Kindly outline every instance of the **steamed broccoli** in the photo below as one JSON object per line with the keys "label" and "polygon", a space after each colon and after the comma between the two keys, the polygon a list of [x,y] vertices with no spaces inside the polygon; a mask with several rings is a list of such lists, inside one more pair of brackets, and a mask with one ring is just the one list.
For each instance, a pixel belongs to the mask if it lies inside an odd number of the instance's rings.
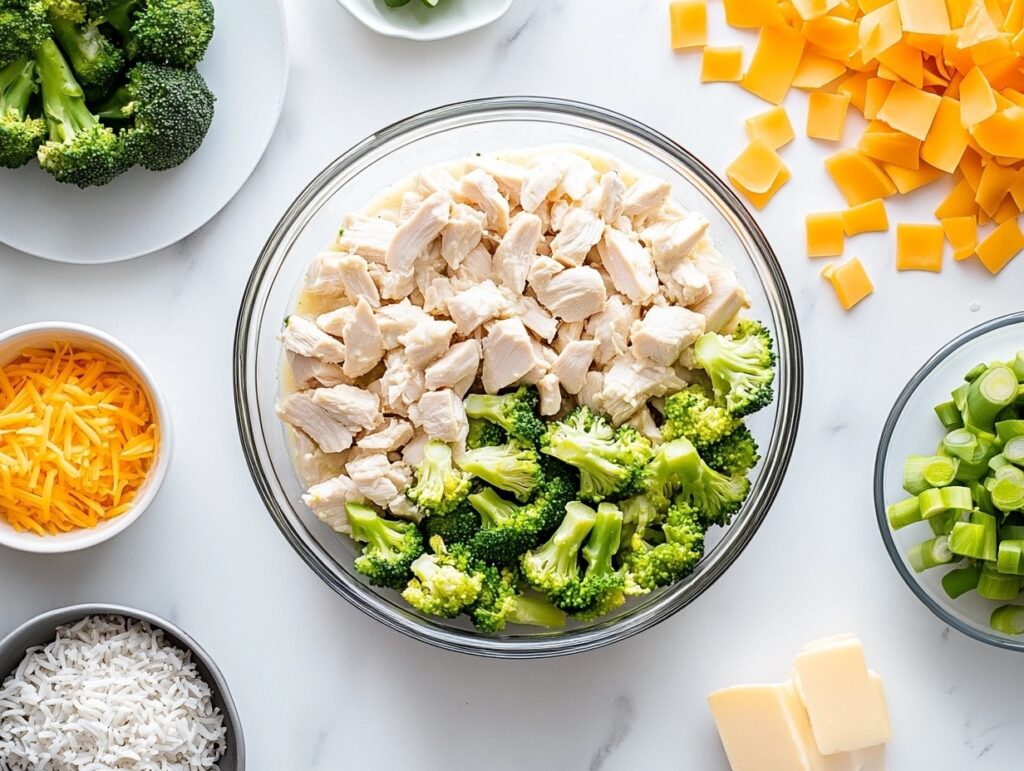
{"label": "steamed broccoli", "polygon": [[403,598],[416,609],[431,615],[453,618],[477,601],[483,588],[484,574],[463,545],[455,544],[447,548],[442,539],[435,536],[429,540],[433,553],[425,553],[416,559],[410,567],[414,575],[402,593]]}
{"label": "steamed broccoli", "polygon": [[493,633],[502,631],[508,623],[553,628],[562,627],[565,623],[565,614],[554,606],[544,597],[531,593],[522,593],[517,586],[518,575],[514,570],[489,567],[483,572],[483,582],[479,597],[468,612],[475,626],[480,630]]}
{"label": "steamed broccoli", "polygon": [[214,8],[212,0],[122,0],[106,10],[104,18],[121,36],[131,59],[184,68],[194,67],[204,56],[214,31]]}
{"label": "steamed broccoli", "polygon": [[181,69],[140,62],[129,71],[126,84],[120,87],[106,103],[97,108],[100,119],[124,129],[122,134],[128,154],[134,163],[154,171],[165,170],[180,165],[197,150],[205,138],[213,119],[215,98],[196,69]]}
{"label": "steamed broccoli", "polygon": [[531,504],[538,522],[538,537],[543,538],[553,533],[565,516],[567,504],[576,499],[578,482],[571,477],[565,476],[555,476],[545,479]]}
{"label": "steamed broccoli", "polygon": [[85,103],[83,94],[66,61],[53,40],[48,39],[42,43],[36,58],[36,65],[42,88],[43,107],[50,139],[41,145],[37,153],[41,167],[61,182],[75,184],[81,188],[108,183],[129,166],[124,143],[112,130],[100,124],[97,116],[91,113]]}
{"label": "steamed broccoli", "polygon": [[0,167],[15,168],[22,166],[33,157],[46,135],[46,123],[40,118],[34,118],[28,115],[29,101],[37,89],[34,77],[35,65],[34,60],[25,59],[14,62],[0,70]]}
{"label": "steamed broccoli", "polygon": [[673,440],[672,461],[671,465],[673,477],[681,483],[677,503],[685,502],[696,509],[702,522],[706,524],[727,525],[733,514],[740,509],[749,491],[749,480],[741,476],[729,476],[714,470],[701,459],[692,443],[685,439]]}
{"label": "steamed broccoli", "polygon": [[541,450],[580,470],[580,498],[587,502],[596,503],[611,497],[628,495],[636,490],[642,474],[643,468],[651,453],[651,443],[632,427],[624,426],[615,429],[602,417],[584,406],[577,408],[561,421],[551,423],[541,441]]}
{"label": "steamed broccoli", "polygon": [[59,5],[52,5],[48,13],[54,36],[66,55],[87,99],[92,100],[104,97],[110,93],[115,81],[125,66],[125,57],[121,50],[110,41],[98,27],[80,19],[70,18],[62,13]]}
{"label": "steamed broccoli", "polygon": [[364,504],[351,502],[345,505],[353,540],[366,543],[361,555],[354,562],[355,569],[367,577],[373,585],[401,590],[411,578],[411,565],[424,551],[423,538],[416,526],[410,522],[401,522],[383,519],[373,508]]}
{"label": "steamed broccoli", "polygon": [[623,513],[623,523],[620,552],[629,550],[649,535],[647,530],[661,518],[661,514],[647,495],[637,495],[619,503]]}
{"label": "steamed broccoli", "polygon": [[727,436],[701,451],[702,456],[710,467],[722,473],[733,476],[742,476],[748,474],[760,459],[758,447],[751,433],[745,426],[741,426]]}
{"label": "steamed broccoli", "polygon": [[541,522],[534,505],[519,506],[504,500],[490,487],[481,492],[469,496],[469,502],[480,515],[482,525],[469,542],[469,549],[475,557],[491,565],[507,565],[536,544]]}
{"label": "steamed broccoli", "polygon": [[687,439],[679,438],[665,443],[658,447],[644,471],[643,488],[648,499],[658,510],[665,510],[682,485],[683,475],[687,473],[693,463],[694,444]]}
{"label": "steamed broccoli", "polygon": [[613,504],[601,503],[598,507],[588,541],[581,552],[588,567],[582,577],[568,582],[552,594],[552,601],[559,608],[579,618],[591,619],[605,614],[624,603],[624,575],[613,567],[612,559],[619,549],[623,518],[621,510]]}
{"label": "steamed broccoli", "polygon": [[502,395],[471,394],[464,400],[466,413],[469,418],[487,420],[500,426],[513,438],[532,443],[537,443],[545,430],[545,425],[537,416],[539,398],[536,388],[529,386],[522,386],[517,391]]}
{"label": "steamed broccoli", "polygon": [[468,500],[465,500],[446,513],[434,513],[424,518],[422,522],[423,529],[428,537],[439,536],[448,544],[465,543],[471,540],[481,527],[481,520],[479,514],[470,504]]}
{"label": "steamed broccoli", "polygon": [[775,357],[772,338],[764,325],[757,321],[745,320],[739,323],[731,335],[727,336],[716,333],[708,333],[699,338],[694,347],[694,356],[699,366],[705,370],[711,380],[717,401],[736,417],[741,417],[761,409],[771,402],[773,395],[773,387]]}
{"label": "steamed broccoli", "polygon": [[5,67],[16,60],[34,57],[40,46],[52,33],[47,17],[47,0],[0,0],[0,67]]}
{"label": "steamed broccoli", "polygon": [[457,464],[463,471],[478,477],[493,486],[512,493],[521,502],[527,501],[534,489],[543,481],[543,475],[537,459],[537,454],[532,446],[513,440],[504,445],[485,447],[467,451],[457,458]]}
{"label": "steamed broccoli", "polygon": [[670,507],[663,529],[664,541],[654,545],[638,536],[634,537],[623,561],[623,568],[625,572],[625,594],[630,595],[646,594],[659,587],[670,585],[684,577],[692,571],[703,555],[704,541],[704,529],[699,519],[697,511],[684,501],[678,501]]}
{"label": "steamed broccoli", "polygon": [[545,544],[523,555],[521,563],[524,576],[529,584],[537,590],[553,596],[571,584],[579,580],[580,572],[578,561],[580,551],[596,520],[596,511],[575,500],[567,505],[564,519],[552,536]]}
{"label": "steamed broccoli", "polygon": [[701,450],[726,436],[737,429],[741,424],[740,420],[730,414],[722,407],[714,404],[700,386],[692,386],[668,397],[665,402],[664,411],[665,421],[661,428],[663,439],[667,441],[682,437],[688,439]]}
{"label": "steamed broccoli", "polygon": [[416,504],[427,517],[449,513],[461,504],[469,494],[471,486],[470,477],[453,467],[451,449],[445,442],[436,439],[429,441],[424,449],[423,459],[416,470],[416,481],[406,492],[407,497]]}
{"label": "steamed broccoli", "polygon": [[467,449],[477,449],[481,447],[501,445],[508,441],[508,436],[504,429],[500,426],[487,420],[482,419],[468,418],[468,432],[466,443]]}

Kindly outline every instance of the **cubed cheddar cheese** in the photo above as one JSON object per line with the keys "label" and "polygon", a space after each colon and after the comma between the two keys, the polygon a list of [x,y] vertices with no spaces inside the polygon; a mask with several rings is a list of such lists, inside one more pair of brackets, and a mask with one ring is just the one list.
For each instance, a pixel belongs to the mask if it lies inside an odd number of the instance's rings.
{"label": "cubed cheddar cheese", "polygon": [[892,88],[893,82],[882,78],[871,78],[866,82],[865,96],[863,112],[866,119],[871,120],[875,119],[884,102]]}
{"label": "cubed cheddar cheese", "polygon": [[995,163],[988,163],[983,169],[975,195],[975,201],[982,210],[991,216],[995,214],[1011,189],[1018,179],[1018,172],[1014,169],[1005,167]]}
{"label": "cubed cheddar cheese", "polygon": [[777,150],[794,139],[795,135],[794,130],[784,107],[776,106],[746,119],[745,124],[746,132],[750,140],[761,139],[773,149]]}
{"label": "cubed cheddar cheese", "polygon": [[889,230],[889,222],[883,199],[874,199],[847,209],[842,214],[844,231],[848,237],[867,232],[883,232]]}
{"label": "cubed cheddar cheese", "polygon": [[1016,220],[1011,219],[996,227],[976,248],[977,256],[984,266],[993,274],[997,273],[1024,248],[1024,236]]}
{"label": "cubed cheddar cheese", "polygon": [[790,172],[774,149],[761,139],[753,139],[745,149],[726,169],[727,176],[734,186],[747,197],[756,208],[762,209],[770,199],[790,178]]}
{"label": "cubed cheddar cheese", "polygon": [[903,31],[920,33],[928,35],[947,35],[950,31],[949,18],[945,0],[897,0]]}
{"label": "cubed cheddar cheese", "polygon": [[902,26],[899,11],[896,0],[882,3],[868,12],[859,20],[858,37],[862,52],[862,56],[866,59],[875,59],[878,55],[892,47],[902,39]]}
{"label": "cubed cheddar cheese", "polygon": [[957,216],[976,216],[977,206],[975,202],[975,193],[968,180],[964,178],[959,180],[935,210],[934,214],[936,218],[941,219]]}
{"label": "cubed cheddar cheese", "polygon": [[807,133],[809,137],[835,141],[841,140],[845,126],[850,99],[849,95],[843,94],[833,94],[822,92],[814,92],[809,95],[807,125]]}
{"label": "cubed cheddar cheese", "polygon": [[782,23],[783,19],[776,0],[723,0],[726,22],[731,26],[739,28],[758,28]]}
{"label": "cubed cheddar cheese", "polygon": [[826,169],[844,197],[850,207],[877,198],[883,198],[896,193],[896,187],[882,169],[870,158],[855,148],[842,150],[826,159],[825,163]]}
{"label": "cubed cheddar cheese", "polygon": [[701,82],[739,82],[743,75],[743,48],[738,46],[722,47],[706,46],[703,50],[701,68]]}
{"label": "cubed cheddar cheese", "polygon": [[997,111],[997,106],[995,94],[981,67],[974,67],[962,80],[959,87],[960,93],[961,125],[968,129],[989,118]]}
{"label": "cubed cheddar cheese", "polygon": [[931,165],[947,173],[953,173],[959,164],[968,145],[969,137],[967,130],[962,127],[960,104],[956,99],[944,95],[935,116],[931,128],[921,147],[921,158]]}
{"label": "cubed cheddar cheese", "polygon": [[914,170],[918,169],[920,164],[920,151],[922,144],[920,140],[898,131],[875,131],[863,133],[857,147],[867,155],[877,160]]}
{"label": "cubed cheddar cheese", "polygon": [[809,257],[825,257],[842,255],[844,250],[844,229],[843,214],[839,212],[819,212],[806,215],[805,222],[807,253]]}
{"label": "cubed cheddar cheese", "polygon": [[1024,158],[1024,107],[1012,104],[975,126],[971,135],[980,148],[991,155],[1012,158]]}
{"label": "cubed cheddar cheese", "polygon": [[883,163],[883,168],[900,194],[905,194],[931,183],[942,177],[943,172],[925,164],[920,164],[917,169],[910,169],[894,164]]}
{"label": "cubed cheddar cheese", "polygon": [[673,49],[680,49],[702,47],[707,44],[707,9],[706,0],[671,0],[669,5],[670,17],[671,45]]}
{"label": "cubed cheddar cheese", "polygon": [[827,265],[820,274],[831,283],[839,301],[844,310],[850,310],[873,292],[873,286],[860,260],[855,257],[844,263]]}
{"label": "cubed cheddar cheese", "polygon": [[805,42],[804,36],[799,32],[786,26],[769,26],[761,29],[756,49],[746,73],[741,83],[742,87],[765,100],[775,104],[781,103],[790,89],[803,53]]}
{"label": "cubed cheddar cheese", "polygon": [[922,141],[926,139],[930,128],[941,103],[941,97],[915,88],[905,83],[897,82],[893,86],[878,113],[878,118],[894,128]]}
{"label": "cubed cheddar cheese", "polygon": [[827,14],[843,2],[843,0],[792,0],[793,6],[802,20],[809,21],[818,18]]}
{"label": "cubed cheddar cheese", "polygon": [[914,270],[936,272],[941,271],[944,246],[944,234],[940,224],[931,224],[899,223],[897,227],[896,242],[896,270],[905,271]]}
{"label": "cubed cheddar cheese", "polygon": [[793,87],[808,90],[821,88],[844,75],[847,69],[844,63],[805,48],[799,65],[792,82]]}
{"label": "cubed cheddar cheese", "polygon": [[953,250],[954,260],[961,261],[968,258],[974,254],[977,244],[978,229],[976,218],[970,215],[951,217],[941,220],[942,229]]}

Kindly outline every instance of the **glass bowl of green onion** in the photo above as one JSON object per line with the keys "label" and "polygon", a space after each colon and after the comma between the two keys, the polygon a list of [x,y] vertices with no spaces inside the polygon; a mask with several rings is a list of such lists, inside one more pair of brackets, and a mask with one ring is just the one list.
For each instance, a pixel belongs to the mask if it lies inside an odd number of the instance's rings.
{"label": "glass bowl of green onion", "polygon": [[900,394],[885,423],[876,457],[874,488],[876,514],[883,539],[896,568],[915,594],[943,621],[972,638],[1007,649],[1024,651],[1024,316],[1023,312],[993,319],[962,334],[943,347],[921,367]]}

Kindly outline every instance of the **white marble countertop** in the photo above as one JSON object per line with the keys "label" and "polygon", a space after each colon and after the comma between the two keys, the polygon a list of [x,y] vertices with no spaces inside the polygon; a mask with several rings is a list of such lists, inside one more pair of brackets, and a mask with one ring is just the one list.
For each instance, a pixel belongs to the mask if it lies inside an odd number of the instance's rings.
{"label": "white marble countertop", "polygon": [[[549,661],[494,662],[441,652],[388,631],[335,596],[295,555],[267,516],[249,478],[236,434],[231,391],[231,348],[237,306],[253,261],[275,221],[307,181],[335,156],[382,125],[440,103],[499,94],[541,94],[589,101],[623,112],[671,135],[720,172],[745,143],[741,119],[765,106],[733,85],[700,86],[699,56],[669,51],[665,0],[518,0],[502,21],[461,38],[429,45],[384,39],[364,29],[331,0],[287,3],[293,66],[282,121],[262,163],[240,194],[209,225],[173,248],[129,263],[96,267],[57,266],[0,247],[0,329],[35,320],[62,318],[94,325],[121,337],[149,363],[171,403],[179,439],[169,476],[153,508],[118,539],[81,554],[55,557],[0,552],[0,636],[36,612],[84,600],[131,604],[174,619],[206,646],[224,670],[242,715],[252,769],[278,771],[379,767],[402,769],[677,769],[723,771],[728,768],[703,697],[717,686],[784,679],[795,651],[807,640],[849,630],[862,636],[872,666],[886,678],[894,731],[889,768],[898,771],[979,769],[997,771],[1019,766],[1024,743],[1024,658],[968,640],[939,622],[904,586],[883,550],[871,504],[871,475],[876,441],[889,406],[908,377],[937,347],[969,326],[1021,307],[1022,258],[993,280],[977,263],[948,265],[944,275],[894,273],[892,234],[858,236],[848,251],[864,259],[878,292],[848,316],[841,311],[804,251],[801,212],[842,205],[820,162],[834,147],[800,138],[782,152],[795,178],[758,217],[786,269],[799,312],[807,368],[802,427],[787,482],[764,526],[741,558],[711,590],[674,618],[634,639],[594,653]],[[939,189],[891,204],[892,218],[929,220]],[[806,97],[794,92],[786,102],[795,124],[804,122]],[[714,40],[736,39],[719,21],[720,5],[712,3]]]}

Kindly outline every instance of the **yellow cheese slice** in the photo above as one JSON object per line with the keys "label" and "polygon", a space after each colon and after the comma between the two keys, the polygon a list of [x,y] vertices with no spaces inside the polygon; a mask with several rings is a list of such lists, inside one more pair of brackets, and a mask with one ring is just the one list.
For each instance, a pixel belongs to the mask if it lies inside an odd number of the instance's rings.
{"label": "yellow cheese slice", "polygon": [[902,29],[899,11],[896,0],[890,0],[879,7],[867,13],[860,18],[858,25],[858,39],[861,49],[862,56],[867,60],[875,59],[878,55],[902,40]]}
{"label": "yellow cheese slice", "polygon": [[1017,218],[1021,212],[1012,197],[1007,195],[1003,200],[992,217],[992,221],[1000,225],[1009,220]]}
{"label": "yellow cheese slice", "polygon": [[792,83],[801,59],[805,42],[804,37],[797,31],[785,26],[762,27],[753,57],[741,84],[747,90],[771,103],[778,104],[782,102]]}
{"label": "yellow cheese slice", "polygon": [[975,192],[966,179],[960,179],[935,210],[934,215],[939,219],[960,216],[975,216],[977,211],[975,200]]}
{"label": "yellow cheese slice", "polygon": [[720,47],[705,46],[702,56],[701,77],[701,82],[739,82],[743,75],[743,48],[738,46]]}
{"label": "yellow cheese slice", "polygon": [[872,78],[866,83],[865,99],[863,113],[864,117],[869,120],[874,120],[877,116],[877,114],[892,88],[893,82],[889,80],[881,78]]}
{"label": "yellow cheese slice", "polygon": [[805,23],[803,27],[802,33],[806,40],[826,52],[837,57],[848,57],[859,48],[858,26],[855,22],[834,16],[824,16]]}
{"label": "yellow cheese slice", "polygon": [[924,72],[922,55],[920,51],[901,42],[895,45],[878,55],[877,60],[879,62],[878,75],[896,81],[901,80],[918,89],[922,88],[924,83]]}
{"label": "yellow cheese slice", "polygon": [[844,250],[844,221],[842,212],[818,212],[806,215],[805,220],[806,242],[808,257],[825,257],[842,255]]}
{"label": "yellow cheese slice", "polygon": [[856,72],[846,77],[836,88],[838,93],[848,94],[851,99],[851,105],[863,113],[865,108],[867,83],[871,79],[872,75],[868,72]]}
{"label": "yellow cheese slice", "polygon": [[943,172],[926,164],[920,164],[918,169],[909,169],[893,164],[882,163],[883,169],[892,181],[899,193],[904,195],[910,192],[933,182],[942,177]]}
{"label": "yellow cheese slice", "polygon": [[896,193],[896,188],[892,181],[874,161],[855,148],[849,148],[838,152],[825,160],[826,169],[844,197],[849,207],[877,198],[883,198]]}
{"label": "yellow cheese slice", "polygon": [[964,128],[970,128],[992,116],[997,110],[995,95],[981,67],[974,67],[964,78],[960,85],[961,122]]}
{"label": "yellow cheese slice", "polygon": [[738,28],[758,28],[782,23],[783,19],[776,0],[724,0],[724,6],[726,21],[730,26]]}
{"label": "yellow cheese slice", "polygon": [[852,236],[866,232],[883,232],[889,230],[889,222],[883,199],[875,199],[849,208],[842,212],[844,230],[847,236]]}
{"label": "yellow cheese slice", "polygon": [[809,21],[825,15],[842,3],[844,0],[790,0],[802,20]]}
{"label": "yellow cheese slice", "polygon": [[896,244],[896,268],[901,271],[915,270],[937,272],[941,272],[944,242],[944,234],[941,224],[926,224],[898,223],[897,227]]}
{"label": "yellow cheese slice", "polygon": [[874,288],[862,264],[858,258],[854,257],[842,264],[830,264],[822,270],[821,275],[831,283],[842,307],[848,311],[872,293]]}
{"label": "yellow cheese slice", "polygon": [[921,158],[931,165],[947,173],[953,173],[959,164],[968,145],[969,135],[961,123],[961,110],[959,101],[944,95],[935,116],[931,128],[921,147]]}
{"label": "yellow cheese slice", "polygon": [[975,196],[975,201],[981,209],[991,216],[995,215],[1002,202],[1018,179],[1018,174],[1016,170],[990,162],[984,166]]}
{"label": "yellow cheese slice", "polygon": [[994,230],[977,246],[976,253],[983,265],[993,274],[997,273],[1024,248],[1024,236],[1016,220],[1011,219],[1000,225]]}
{"label": "yellow cheese slice", "polygon": [[878,113],[878,118],[894,128],[923,141],[926,137],[941,103],[939,96],[912,87],[904,83],[895,83]]}
{"label": "yellow cheese slice", "polygon": [[974,0],[947,0],[947,7],[950,25],[951,29],[956,30],[962,26],[966,18],[967,12]]}
{"label": "yellow cheese slice", "polygon": [[983,161],[981,157],[975,149],[969,146],[965,152],[957,169],[975,192],[978,188],[983,168]]}
{"label": "yellow cheese slice", "polygon": [[902,132],[887,131],[883,132],[867,132],[863,134],[858,144],[858,148],[867,155],[877,160],[914,170],[919,169],[920,159],[921,141]]}
{"label": "yellow cheese slice", "polygon": [[958,33],[958,47],[964,49],[971,48],[999,37],[1000,31],[987,10],[984,2],[972,2],[968,8],[963,24]]}
{"label": "yellow cheese slice", "polygon": [[807,136],[826,140],[837,141],[842,140],[850,99],[849,95],[843,94],[831,94],[824,92],[816,91],[809,95],[807,124],[806,128]]}
{"label": "yellow cheese slice", "polygon": [[947,35],[950,31],[948,12],[944,0],[897,0],[903,29],[906,32],[913,32],[934,35]]}
{"label": "yellow cheese slice", "polygon": [[975,126],[970,134],[981,148],[992,155],[1013,158],[1024,158],[1024,107],[1012,105]]}
{"label": "yellow cheese slice", "polygon": [[700,47],[707,45],[707,11],[706,0],[671,0],[669,5],[670,17],[671,47],[675,50],[687,48]]}
{"label": "yellow cheese slice", "polygon": [[976,218],[969,215],[963,216],[951,217],[941,220],[942,229],[953,250],[954,260],[961,261],[968,258],[974,254],[977,243],[978,228]]}
{"label": "yellow cheese slice", "polygon": [[791,174],[788,168],[784,167],[770,188],[763,193],[756,193],[748,190],[739,185],[735,185],[738,189],[756,209],[760,210],[764,209],[767,204],[778,191],[784,185],[791,179]]}
{"label": "yellow cheese slice", "polygon": [[776,151],[763,140],[756,139],[751,141],[744,150],[726,169],[728,177],[735,184],[752,193],[765,193],[772,187],[785,165]]}
{"label": "yellow cheese slice", "polygon": [[798,88],[808,90],[821,88],[842,76],[847,72],[847,68],[843,63],[815,52],[809,48],[805,48],[800,64],[794,76],[792,86]]}
{"label": "yellow cheese slice", "polygon": [[1019,211],[1024,212],[1024,171],[1018,172],[1018,179],[1011,187],[1009,192]]}
{"label": "yellow cheese slice", "polygon": [[749,140],[760,139],[773,148],[777,150],[794,139],[795,135],[794,130],[784,107],[776,106],[746,119],[745,126]]}

